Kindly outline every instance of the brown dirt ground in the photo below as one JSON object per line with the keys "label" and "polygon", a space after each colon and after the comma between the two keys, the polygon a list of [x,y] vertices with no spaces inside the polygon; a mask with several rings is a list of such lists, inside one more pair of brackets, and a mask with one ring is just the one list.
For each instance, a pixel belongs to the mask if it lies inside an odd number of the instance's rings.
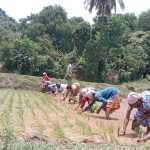
{"label": "brown dirt ground", "polygon": [[[12,105],[12,110],[11,114],[13,125],[17,131],[18,131],[22,134],[16,135],[17,140],[33,141],[37,141],[49,143],[64,143],[72,141],[74,142],[91,143],[116,143],[112,140],[110,135],[113,135],[113,140],[116,139],[118,143],[123,144],[137,144],[137,137],[135,133],[131,129],[131,120],[129,123],[125,137],[118,137],[118,129],[120,133],[122,128],[122,127],[127,108],[127,104],[125,98],[121,104],[121,108],[110,115],[110,120],[106,120],[104,111],[101,111],[100,114],[92,113],[88,112],[88,111],[82,114],[78,114],[78,110],[74,110],[77,104],[68,104],[67,101],[59,101],[62,99],[62,95],[52,96],[45,93],[44,94],[37,92],[23,91],[15,90],[10,92],[3,89],[6,94],[9,92],[10,93],[6,96],[11,98],[11,94],[14,92],[13,100]],[[52,126],[52,122],[58,122],[63,129],[65,133],[70,140],[69,141],[65,140],[59,140],[53,136]],[[91,128],[94,132],[94,136],[88,136],[82,133],[81,128],[77,125],[80,121]],[[0,113],[4,112],[10,104],[11,99],[7,98],[7,101],[5,101],[1,104],[1,108]],[[21,122],[20,114],[19,114],[21,107],[23,110],[23,118],[24,122]],[[47,96],[48,100],[44,103],[44,97]],[[30,111],[32,107],[35,115]],[[0,93],[2,95],[2,89]],[[21,97],[18,99],[19,95]]]}
{"label": "brown dirt ground", "polygon": [[[125,117],[128,106],[126,102],[126,99],[123,99],[122,103],[121,101],[121,107],[110,115],[110,120],[106,120],[105,117],[105,113],[106,112],[102,111],[98,114],[94,113],[86,112],[80,115],[85,119],[82,120],[88,120],[88,124],[93,128],[94,128],[99,125],[105,126],[104,127],[107,132],[110,129],[108,128],[113,128],[113,132],[114,136],[118,141],[119,143],[124,144],[137,144],[137,140],[139,139],[135,133],[135,132],[131,130],[131,124],[133,115],[135,110],[133,110],[132,114],[131,114],[129,123],[127,127],[126,134],[125,136],[118,136],[121,131],[123,126],[124,118]],[[67,104],[67,100],[63,103],[66,103],[66,105],[70,105],[69,106],[72,111],[72,114],[77,113],[77,109],[76,111],[75,108],[77,105],[78,104]],[[77,139],[82,137],[77,137],[77,135],[76,134],[72,135],[75,136],[77,141],[79,140]],[[99,142],[103,140],[94,139],[95,142]],[[57,96],[53,98],[57,100],[60,99]],[[107,137],[110,142],[109,136],[109,134]],[[76,116],[72,115],[72,119]],[[99,105],[101,105],[100,102]]]}

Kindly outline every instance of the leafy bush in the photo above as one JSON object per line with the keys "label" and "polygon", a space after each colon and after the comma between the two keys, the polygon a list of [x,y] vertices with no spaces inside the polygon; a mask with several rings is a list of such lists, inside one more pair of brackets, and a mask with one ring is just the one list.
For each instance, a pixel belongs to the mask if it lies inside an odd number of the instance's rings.
{"label": "leafy bush", "polygon": [[129,85],[127,85],[128,90],[135,91],[135,88],[133,86]]}
{"label": "leafy bush", "polygon": [[126,82],[130,81],[130,78],[131,72],[127,72],[124,70],[120,70],[119,79],[118,77],[119,82]]}

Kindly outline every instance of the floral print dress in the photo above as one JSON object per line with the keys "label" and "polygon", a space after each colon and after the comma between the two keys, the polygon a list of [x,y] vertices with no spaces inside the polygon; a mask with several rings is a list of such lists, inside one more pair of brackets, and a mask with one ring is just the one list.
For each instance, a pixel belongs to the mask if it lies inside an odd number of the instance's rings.
{"label": "floral print dress", "polygon": [[[134,116],[134,121],[136,121],[136,123],[140,123],[141,119],[146,115],[147,115],[147,114],[150,109],[150,91],[144,91],[142,94],[143,100],[142,104],[139,106]],[[148,125],[150,126],[150,117],[146,118],[146,119],[142,121],[141,125],[145,127]]]}

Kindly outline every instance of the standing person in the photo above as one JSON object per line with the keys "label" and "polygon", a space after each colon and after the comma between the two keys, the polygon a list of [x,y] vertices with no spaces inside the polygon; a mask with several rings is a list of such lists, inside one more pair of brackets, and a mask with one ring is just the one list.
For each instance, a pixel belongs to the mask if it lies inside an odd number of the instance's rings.
{"label": "standing person", "polygon": [[64,96],[63,100],[65,100],[68,96],[69,98],[68,102],[71,102],[69,101],[74,100],[74,97],[77,96],[78,93],[80,89],[80,84],[78,83],[74,83],[71,85],[67,85],[66,90],[65,96]]}
{"label": "standing person", "polygon": [[93,87],[86,87],[82,89],[79,93],[79,103],[77,107],[76,108],[76,109],[81,108],[83,108],[84,107],[86,102],[90,103],[88,102],[90,102],[86,97],[86,93],[91,90],[94,90],[95,92],[95,88]]}
{"label": "standing person", "polygon": [[67,68],[65,78],[66,79],[68,84],[72,84],[73,73],[73,69],[72,62],[71,60],[67,66]]}
{"label": "standing person", "polygon": [[130,116],[133,109],[136,108],[137,108],[136,112],[134,116],[134,118],[132,122],[132,129],[134,130],[137,126],[142,125],[143,127],[147,127],[147,134],[143,139],[145,142],[149,137],[150,139],[150,91],[147,90],[142,93],[130,92],[127,97],[128,108],[126,114],[126,116],[124,120],[123,129],[122,134],[121,132],[120,136],[124,136],[126,132],[127,124],[128,126]]}
{"label": "standing person", "polygon": [[98,114],[101,110],[102,109],[104,110],[106,115],[106,119],[109,119],[109,115],[115,110],[120,108],[120,93],[118,89],[114,87],[109,87],[107,88],[106,88],[102,90],[96,91],[98,92],[93,91],[90,91],[86,93],[86,97],[91,100],[90,104],[84,109],[80,112],[82,113],[88,110],[96,101],[98,102],[102,102],[102,105],[100,107],[97,111]]}

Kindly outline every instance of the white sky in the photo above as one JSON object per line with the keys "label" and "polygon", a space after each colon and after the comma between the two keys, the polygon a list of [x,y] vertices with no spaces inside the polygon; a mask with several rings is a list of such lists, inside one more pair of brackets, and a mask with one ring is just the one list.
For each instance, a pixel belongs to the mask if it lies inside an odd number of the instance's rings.
{"label": "white sky", "polygon": [[[92,23],[92,19],[95,15],[95,12],[91,13],[91,14],[86,10],[84,8],[84,0],[0,0],[0,8],[2,8],[6,13],[8,15],[11,17],[13,17],[17,22],[20,18],[24,18],[28,16],[32,13],[34,14],[39,12],[40,11],[46,6],[57,4],[61,5],[65,10],[68,14],[68,18],[75,16],[79,17],[80,16],[84,18],[84,20],[85,20]],[[129,13],[133,12],[134,14],[138,16],[140,13],[149,9],[150,9],[150,0],[123,0],[125,4],[125,11],[121,11],[118,5],[117,9],[117,13],[124,13],[128,12]]]}

